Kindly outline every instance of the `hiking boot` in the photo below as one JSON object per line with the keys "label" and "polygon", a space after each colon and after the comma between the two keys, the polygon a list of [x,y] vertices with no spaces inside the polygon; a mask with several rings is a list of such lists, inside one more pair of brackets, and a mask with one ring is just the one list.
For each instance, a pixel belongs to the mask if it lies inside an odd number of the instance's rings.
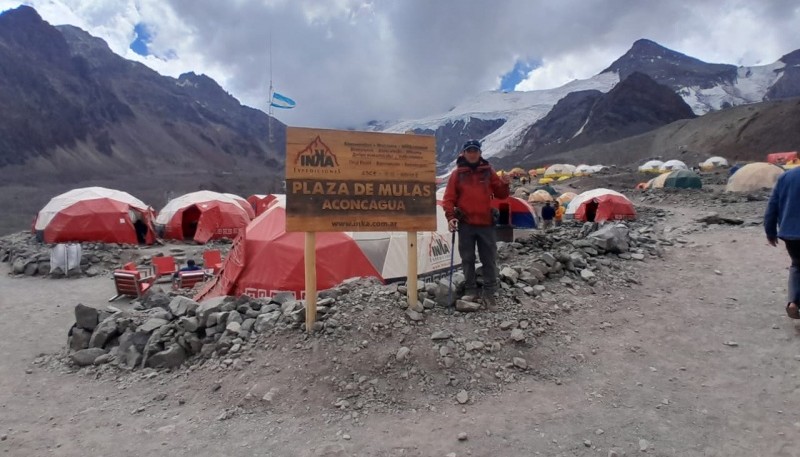
{"label": "hiking boot", "polygon": [[497,310],[497,302],[496,298],[492,295],[490,295],[483,298],[483,303],[486,307],[488,311],[492,311],[493,312]]}

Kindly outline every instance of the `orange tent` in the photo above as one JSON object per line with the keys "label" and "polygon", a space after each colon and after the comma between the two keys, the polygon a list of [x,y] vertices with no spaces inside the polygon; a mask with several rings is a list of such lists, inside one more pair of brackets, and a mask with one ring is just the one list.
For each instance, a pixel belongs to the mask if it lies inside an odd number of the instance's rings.
{"label": "orange tent", "polygon": [[275,194],[253,194],[248,197],[247,201],[251,206],[255,213],[255,216],[262,214],[271,204],[277,198]]}
{"label": "orange tent", "polygon": [[788,163],[798,158],[798,151],[791,151],[789,152],[784,152],[772,153],[767,155],[767,162],[772,164],[776,164],[780,165]]}

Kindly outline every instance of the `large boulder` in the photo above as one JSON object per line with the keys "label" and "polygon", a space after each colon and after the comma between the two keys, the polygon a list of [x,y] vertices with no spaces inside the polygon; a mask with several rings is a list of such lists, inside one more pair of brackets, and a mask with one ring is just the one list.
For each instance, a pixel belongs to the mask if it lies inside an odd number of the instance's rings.
{"label": "large boulder", "polygon": [[205,300],[200,304],[196,310],[196,314],[198,318],[198,322],[200,326],[205,326],[208,316],[212,313],[220,312],[224,303],[226,296],[222,296],[220,297],[216,297]]}
{"label": "large boulder", "polygon": [[77,365],[82,367],[85,366],[92,365],[95,359],[107,353],[106,351],[100,348],[95,347],[80,350],[75,352],[71,355],[71,360]]}
{"label": "large boulder", "polygon": [[115,318],[111,316],[102,321],[95,329],[90,339],[89,346],[93,348],[102,348],[111,338],[117,334],[117,324]]}
{"label": "large boulder", "polygon": [[189,298],[181,296],[175,296],[169,304],[169,309],[172,314],[176,317],[189,316],[194,315],[200,304],[193,300]]}
{"label": "large boulder", "polygon": [[81,328],[90,332],[94,330],[99,321],[99,315],[97,309],[78,303],[74,309],[75,315],[76,325]]}
{"label": "large boulder", "polygon": [[186,359],[187,355],[184,349],[179,344],[174,344],[169,348],[152,355],[147,360],[147,366],[154,368],[172,368],[180,366]]}
{"label": "large boulder", "polygon": [[588,236],[595,246],[608,252],[617,253],[627,252],[629,248],[630,239],[628,227],[623,224],[607,224]]}

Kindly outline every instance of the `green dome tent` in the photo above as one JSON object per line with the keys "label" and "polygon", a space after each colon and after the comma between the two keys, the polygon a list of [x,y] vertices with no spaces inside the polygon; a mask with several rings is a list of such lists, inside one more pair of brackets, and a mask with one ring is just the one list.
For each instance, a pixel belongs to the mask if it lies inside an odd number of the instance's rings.
{"label": "green dome tent", "polygon": [[680,169],[670,172],[665,179],[663,187],[666,188],[693,189],[702,189],[702,182],[699,175],[689,170]]}

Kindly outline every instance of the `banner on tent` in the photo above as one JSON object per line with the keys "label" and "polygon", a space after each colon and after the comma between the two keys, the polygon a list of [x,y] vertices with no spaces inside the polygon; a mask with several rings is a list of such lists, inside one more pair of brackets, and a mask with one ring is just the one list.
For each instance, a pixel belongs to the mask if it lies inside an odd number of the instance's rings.
{"label": "banner on tent", "polygon": [[286,187],[286,230],[291,232],[416,231],[436,231],[435,140],[433,136],[328,130],[289,127],[287,132]]}

